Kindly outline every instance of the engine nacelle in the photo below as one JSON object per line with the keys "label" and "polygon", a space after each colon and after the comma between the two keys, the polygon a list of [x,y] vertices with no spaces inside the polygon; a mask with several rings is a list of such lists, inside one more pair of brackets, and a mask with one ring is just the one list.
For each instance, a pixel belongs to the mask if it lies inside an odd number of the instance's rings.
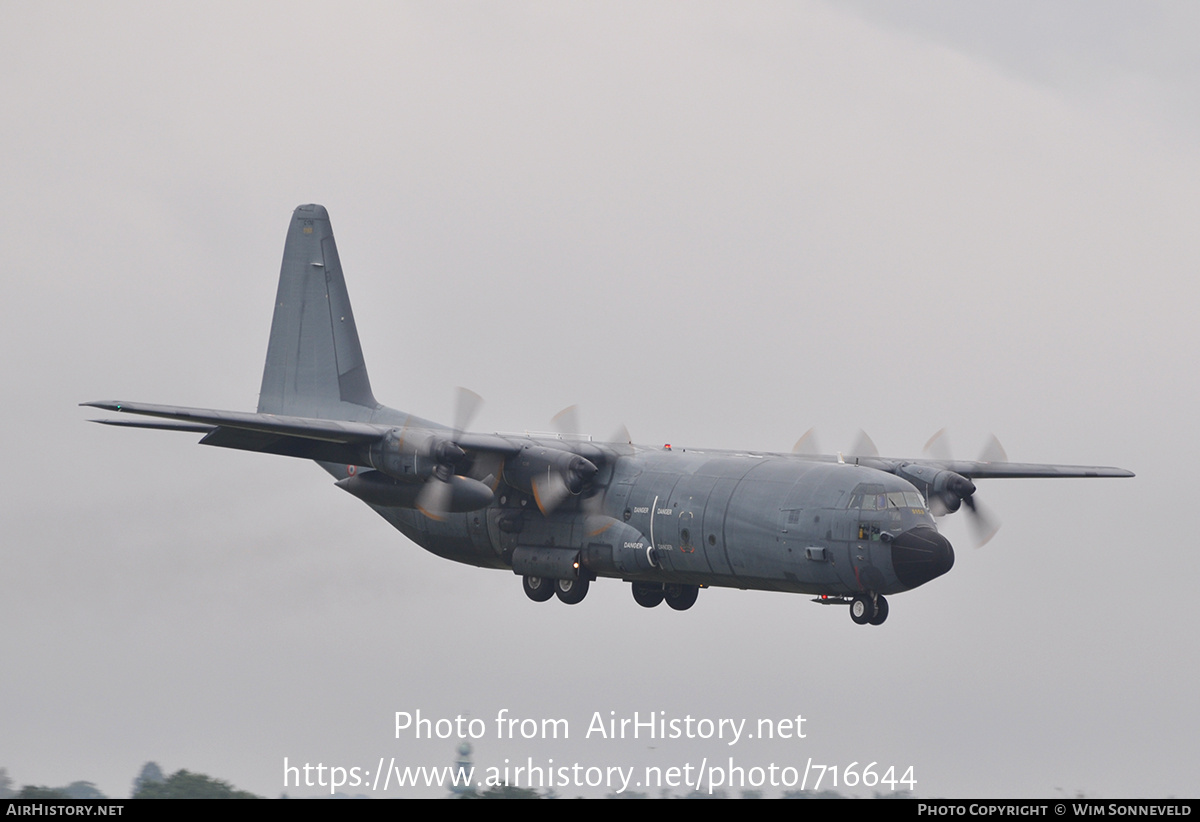
{"label": "engine nacelle", "polygon": [[380,472],[403,482],[420,483],[437,473],[442,480],[448,480],[453,473],[453,467],[464,459],[466,453],[449,439],[432,431],[416,429],[391,429],[386,435],[371,444],[367,456],[368,465]]}
{"label": "engine nacelle", "polygon": [[508,458],[505,462],[503,472],[504,480],[510,485],[524,492],[537,495],[535,484],[561,481],[571,494],[578,495],[598,471],[597,466],[587,459],[572,452],[546,446],[530,444],[523,447],[520,452]]}
{"label": "engine nacelle", "polygon": [[976,487],[969,479],[955,472],[934,467],[907,462],[896,469],[896,474],[909,481],[923,494],[935,516],[952,513],[959,509],[964,498],[970,497],[975,493]]}

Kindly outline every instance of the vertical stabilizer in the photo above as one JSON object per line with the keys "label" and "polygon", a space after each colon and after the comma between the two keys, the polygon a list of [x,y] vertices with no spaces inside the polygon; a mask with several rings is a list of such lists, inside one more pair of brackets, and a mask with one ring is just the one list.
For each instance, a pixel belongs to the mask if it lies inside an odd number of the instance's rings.
{"label": "vertical stabilizer", "polygon": [[287,235],[258,407],[258,412],[339,419],[366,418],[379,406],[373,396],[327,211],[323,206],[310,204],[296,207]]}

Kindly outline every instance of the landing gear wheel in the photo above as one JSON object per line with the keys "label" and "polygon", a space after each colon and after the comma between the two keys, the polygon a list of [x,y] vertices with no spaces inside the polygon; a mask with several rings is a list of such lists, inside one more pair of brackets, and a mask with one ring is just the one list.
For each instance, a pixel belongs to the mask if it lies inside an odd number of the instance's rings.
{"label": "landing gear wheel", "polygon": [[554,591],[560,601],[566,604],[577,604],[583,600],[587,593],[589,586],[589,580],[583,577],[576,579],[559,579],[555,581]]}
{"label": "landing gear wheel", "polygon": [[867,624],[874,618],[876,609],[871,597],[865,594],[857,594],[850,603],[850,614],[852,619],[856,624],[863,625]]}
{"label": "landing gear wheel", "polygon": [[681,611],[689,609],[696,601],[699,590],[698,586],[682,584],[667,584],[663,586],[664,598],[669,607],[675,610]]}
{"label": "landing gear wheel", "polygon": [[870,625],[881,625],[887,618],[889,611],[889,607],[887,601],[884,596],[880,595],[876,597],[875,608],[875,614],[870,621]]}
{"label": "landing gear wheel", "polygon": [[527,596],[532,600],[536,602],[544,602],[554,596],[555,590],[554,580],[547,578],[527,575],[523,577],[523,588]]}
{"label": "landing gear wheel", "polygon": [[657,606],[663,601],[665,593],[662,583],[644,582],[635,582],[631,585],[633,597],[638,604],[646,608],[652,608]]}

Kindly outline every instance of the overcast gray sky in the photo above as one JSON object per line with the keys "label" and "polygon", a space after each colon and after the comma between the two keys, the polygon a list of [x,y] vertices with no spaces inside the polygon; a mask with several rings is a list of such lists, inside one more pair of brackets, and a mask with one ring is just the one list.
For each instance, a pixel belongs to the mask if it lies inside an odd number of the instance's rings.
{"label": "overcast gray sky", "polygon": [[[1177,585],[1200,571],[1190,518],[1200,449],[1195,428],[1200,192],[1200,14],[1187,3],[493,3],[105,5],[7,2],[1,31],[0,244],[6,258],[6,475],[0,500],[0,763],[18,784],[88,780],[121,797],[144,761],[208,773],[265,796],[283,791],[283,760],[375,769],[380,756],[415,765],[448,765],[454,745],[393,738],[393,715],[566,718],[569,741],[476,740],[475,761],[670,767],[733,758],[738,765],[875,762],[914,768],[918,796],[1195,796],[1200,744],[1193,592]],[[626,585],[601,579],[579,607],[528,602],[516,576],[447,563],[417,548],[306,462],[196,447],[194,435],[103,429],[77,402],[109,398],[246,410],[254,409],[289,212],[306,201],[329,207],[376,395],[388,405],[448,421],[457,384],[484,395],[478,430],[542,429],[563,406],[579,402],[585,427],[601,436],[624,422],[638,442],[785,451],[811,425],[827,449],[847,448],[861,426],[887,455],[912,455],[941,426],[967,459],[995,432],[1013,460],[1114,465],[1138,472],[1133,481],[983,481],[979,497],[1005,524],[991,545],[974,552],[960,519],[942,521],[959,554],[951,574],[893,600],[887,625],[867,630],[801,596],[709,589],[688,613],[637,608]],[[755,720],[805,715],[805,740],[607,742],[581,738],[594,711]]]}

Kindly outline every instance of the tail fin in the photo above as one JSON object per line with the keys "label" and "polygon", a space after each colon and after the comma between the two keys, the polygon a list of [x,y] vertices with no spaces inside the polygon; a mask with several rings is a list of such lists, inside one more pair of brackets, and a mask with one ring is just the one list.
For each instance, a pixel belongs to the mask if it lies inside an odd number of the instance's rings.
{"label": "tail fin", "polygon": [[257,412],[338,419],[365,419],[379,406],[373,396],[329,218],[325,207],[311,204],[296,207],[287,235]]}

